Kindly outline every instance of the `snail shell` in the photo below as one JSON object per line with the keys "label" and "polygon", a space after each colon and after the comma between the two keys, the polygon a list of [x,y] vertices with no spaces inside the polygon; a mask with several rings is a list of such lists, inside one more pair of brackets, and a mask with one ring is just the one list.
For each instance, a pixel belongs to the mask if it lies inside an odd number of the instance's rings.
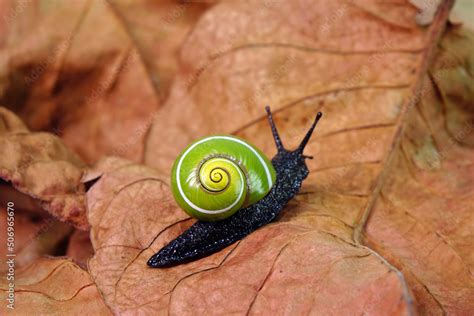
{"label": "snail shell", "polygon": [[259,149],[238,137],[222,135],[218,135],[200,139],[189,145],[177,158],[173,166],[171,175],[172,191],[177,203],[190,215],[200,220],[209,221],[222,220],[232,215],[240,209],[256,203],[270,191],[275,182],[276,172],[270,161]]}

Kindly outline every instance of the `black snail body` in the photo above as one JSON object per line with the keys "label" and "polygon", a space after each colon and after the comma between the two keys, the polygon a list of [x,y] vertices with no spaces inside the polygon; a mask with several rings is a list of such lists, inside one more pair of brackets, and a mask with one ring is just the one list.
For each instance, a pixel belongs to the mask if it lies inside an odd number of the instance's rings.
{"label": "black snail body", "polygon": [[286,150],[283,146],[272,118],[269,107],[265,107],[278,152],[271,161],[276,173],[276,180],[270,191],[256,203],[241,209],[229,217],[218,221],[198,221],[148,260],[147,264],[154,268],[170,266],[186,262],[209,255],[234,243],[266,224],[275,220],[287,203],[298,193],[303,181],[309,173],[304,159],[311,158],[302,154],[304,149],[309,140],[316,125],[323,113],[318,113],[313,123],[298,148],[293,151]]}

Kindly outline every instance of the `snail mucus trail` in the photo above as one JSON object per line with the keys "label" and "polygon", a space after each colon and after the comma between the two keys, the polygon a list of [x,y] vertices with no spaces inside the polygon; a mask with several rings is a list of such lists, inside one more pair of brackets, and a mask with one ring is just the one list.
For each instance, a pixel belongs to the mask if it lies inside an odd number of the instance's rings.
{"label": "snail mucus trail", "polygon": [[276,173],[276,180],[269,193],[256,203],[239,210],[228,218],[218,221],[203,221],[199,220],[175,239],[170,242],[150,258],[147,263],[150,267],[156,268],[172,266],[183,263],[209,255],[222,249],[243,238],[257,229],[275,220],[288,201],[298,193],[303,181],[310,174],[304,160],[312,157],[303,155],[303,151],[311,136],[318,121],[322,117],[322,113],[318,112],[313,123],[296,150],[291,151],[284,148],[271,114],[270,109],[267,105],[266,110],[269,122],[277,149],[277,153],[271,161]]}

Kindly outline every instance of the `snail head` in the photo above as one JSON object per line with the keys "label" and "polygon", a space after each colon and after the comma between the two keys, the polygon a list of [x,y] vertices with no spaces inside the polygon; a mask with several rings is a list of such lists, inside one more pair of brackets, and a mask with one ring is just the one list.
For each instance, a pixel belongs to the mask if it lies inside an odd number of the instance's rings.
{"label": "snail head", "polygon": [[318,112],[311,126],[298,146],[295,150],[286,150],[283,145],[271,113],[269,105],[265,107],[267,115],[277,149],[277,155],[272,160],[272,162],[275,166],[277,170],[282,170],[283,172],[279,176],[286,177],[290,177],[297,181],[301,181],[306,178],[309,172],[306,165],[305,160],[314,158],[311,156],[304,155],[303,152],[311,137],[318,122],[322,116],[322,112]]}

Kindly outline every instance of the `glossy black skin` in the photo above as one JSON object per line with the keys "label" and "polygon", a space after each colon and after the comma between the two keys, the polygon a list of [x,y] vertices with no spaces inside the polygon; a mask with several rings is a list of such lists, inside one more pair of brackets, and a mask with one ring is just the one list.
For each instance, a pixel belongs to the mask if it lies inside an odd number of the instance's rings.
{"label": "glossy black skin", "polygon": [[319,113],[310,129],[297,150],[288,152],[282,145],[272,119],[268,106],[267,111],[278,151],[277,155],[271,160],[276,172],[276,181],[270,192],[257,203],[242,209],[227,219],[214,222],[198,221],[188,229],[150,258],[147,263],[151,267],[156,268],[176,265],[209,255],[222,249],[243,238],[257,229],[275,220],[288,202],[298,193],[303,181],[309,174],[305,161],[308,157],[303,155],[303,150],[321,114]]}

